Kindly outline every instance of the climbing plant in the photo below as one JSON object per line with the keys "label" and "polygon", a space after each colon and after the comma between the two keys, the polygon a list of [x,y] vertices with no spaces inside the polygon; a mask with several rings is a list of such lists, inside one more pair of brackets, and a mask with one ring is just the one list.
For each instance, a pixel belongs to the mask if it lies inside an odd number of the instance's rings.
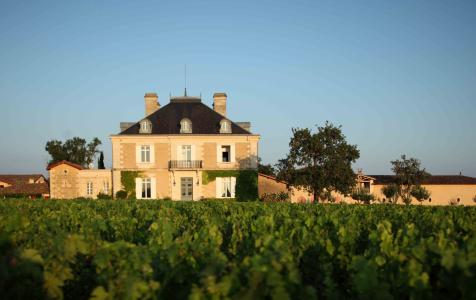
{"label": "climbing plant", "polygon": [[242,201],[253,201],[258,199],[258,174],[256,170],[211,170],[207,171],[202,171],[202,183],[205,185],[213,181],[215,181],[217,177],[236,177],[236,181],[235,194],[237,200]]}
{"label": "climbing plant", "polygon": [[123,187],[123,188],[127,193],[128,194],[128,198],[130,197],[134,197],[135,195],[135,179],[140,176],[141,172],[137,171],[121,171],[121,183]]}

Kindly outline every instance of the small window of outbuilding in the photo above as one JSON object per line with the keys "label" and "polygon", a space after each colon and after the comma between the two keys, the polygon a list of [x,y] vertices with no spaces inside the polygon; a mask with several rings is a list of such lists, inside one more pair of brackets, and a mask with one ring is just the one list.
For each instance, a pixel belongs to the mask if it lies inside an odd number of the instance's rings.
{"label": "small window of outbuilding", "polygon": [[152,123],[147,119],[140,122],[140,133],[151,133],[152,129]]}
{"label": "small window of outbuilding", "polygon": [[192,122],[188,119],[182,119],[180,123],[180,133],[192,133]]}
{"label": "small window of outbuilding", "polygon": [[223,119],[220,123],[220,133],[231,133],[231,124],[229,120]]}

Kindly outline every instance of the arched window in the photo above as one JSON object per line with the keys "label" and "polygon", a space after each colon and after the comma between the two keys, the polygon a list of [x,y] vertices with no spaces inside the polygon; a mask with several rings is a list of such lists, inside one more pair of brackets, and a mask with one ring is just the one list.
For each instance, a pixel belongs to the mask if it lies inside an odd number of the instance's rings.
{"label": "arched window", "polygon": [[151,133],[152,129],[152,123],[147,119],[140,121],[140,133]]}
{"label": "arched window", "polygon": [[229,120],[224,119],[220,121],[220,133],[231,133],[231,124]]}
{"label": "arched window", "polygon": [[188,119],[184,118],[186,119],[182,119],[180,123],[180,133],[192,133],[192,122]]}

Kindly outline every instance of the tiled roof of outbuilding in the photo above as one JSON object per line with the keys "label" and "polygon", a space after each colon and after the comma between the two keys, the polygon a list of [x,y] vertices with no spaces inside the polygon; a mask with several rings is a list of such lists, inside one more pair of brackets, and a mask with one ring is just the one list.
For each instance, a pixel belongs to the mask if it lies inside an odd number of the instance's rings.
{"label": "tiled roof of outbuilding", "polygon": [[[200,98],[192,97],[174,97],[169,103],[145,118],[152,122],[152,130],[151,134],[180,134],[180,121],[185,118],[191,120],[192,124],[192,134],[219,134],[220,125],[220,121],[226,118],[201,102]],[[139,134],[140,125],[140,121],[120,133],[122,135],[132,135]],[[232,134],[252,134],[238,125],[237,124],[231,121]]]}
{"label": "tiled roof of outbuilding", "polygon": [[[465,184],[476,184],[476,178],[467,176],[459,175],[432,175],[427,178],[423,183],[429,185],[449,185],[454,184],[452,185]],[[396,179],[395,175],[368,175],[375,178],[374,184],[384,184],[395,183]]]}
{"label": "tiled roof of outbuilding", "polygon": [[47,170],[49,170],[57,166],[64,164],[68,165],[77,169],[81,170],[84,168],[81,165],[64,160],[61,161],[49,164],[47,167]]}
{"label": "tiled roof of outbuilding", "polygon": [[[0,181],[12,185],[6,187],[0,188],[0,195],[6,196],[9,195],[28,195],[49,194],[49,186],[46,180],[43,175],[39,174],[22,174],[20,175],[0,175]],[[30,179],[36,181],[42,177],[45,181],[42,183],[30,183]]]}

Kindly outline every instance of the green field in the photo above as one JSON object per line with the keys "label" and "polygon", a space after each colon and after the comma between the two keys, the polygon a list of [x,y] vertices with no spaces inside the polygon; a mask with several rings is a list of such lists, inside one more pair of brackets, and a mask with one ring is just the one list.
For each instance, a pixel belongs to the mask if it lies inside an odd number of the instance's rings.
{"label": "green field", "polygon": [[196,202],[144,201],[95,201],[1,200],[0,205],[0,291],[3,299],[63,298],[68,299],[103,299],[194,298],[255,298],[298,299],[329,298],[396,299],[417,298],[476,299],[476,207],[435,207],[380,205],[297,205],[282,203]]}

